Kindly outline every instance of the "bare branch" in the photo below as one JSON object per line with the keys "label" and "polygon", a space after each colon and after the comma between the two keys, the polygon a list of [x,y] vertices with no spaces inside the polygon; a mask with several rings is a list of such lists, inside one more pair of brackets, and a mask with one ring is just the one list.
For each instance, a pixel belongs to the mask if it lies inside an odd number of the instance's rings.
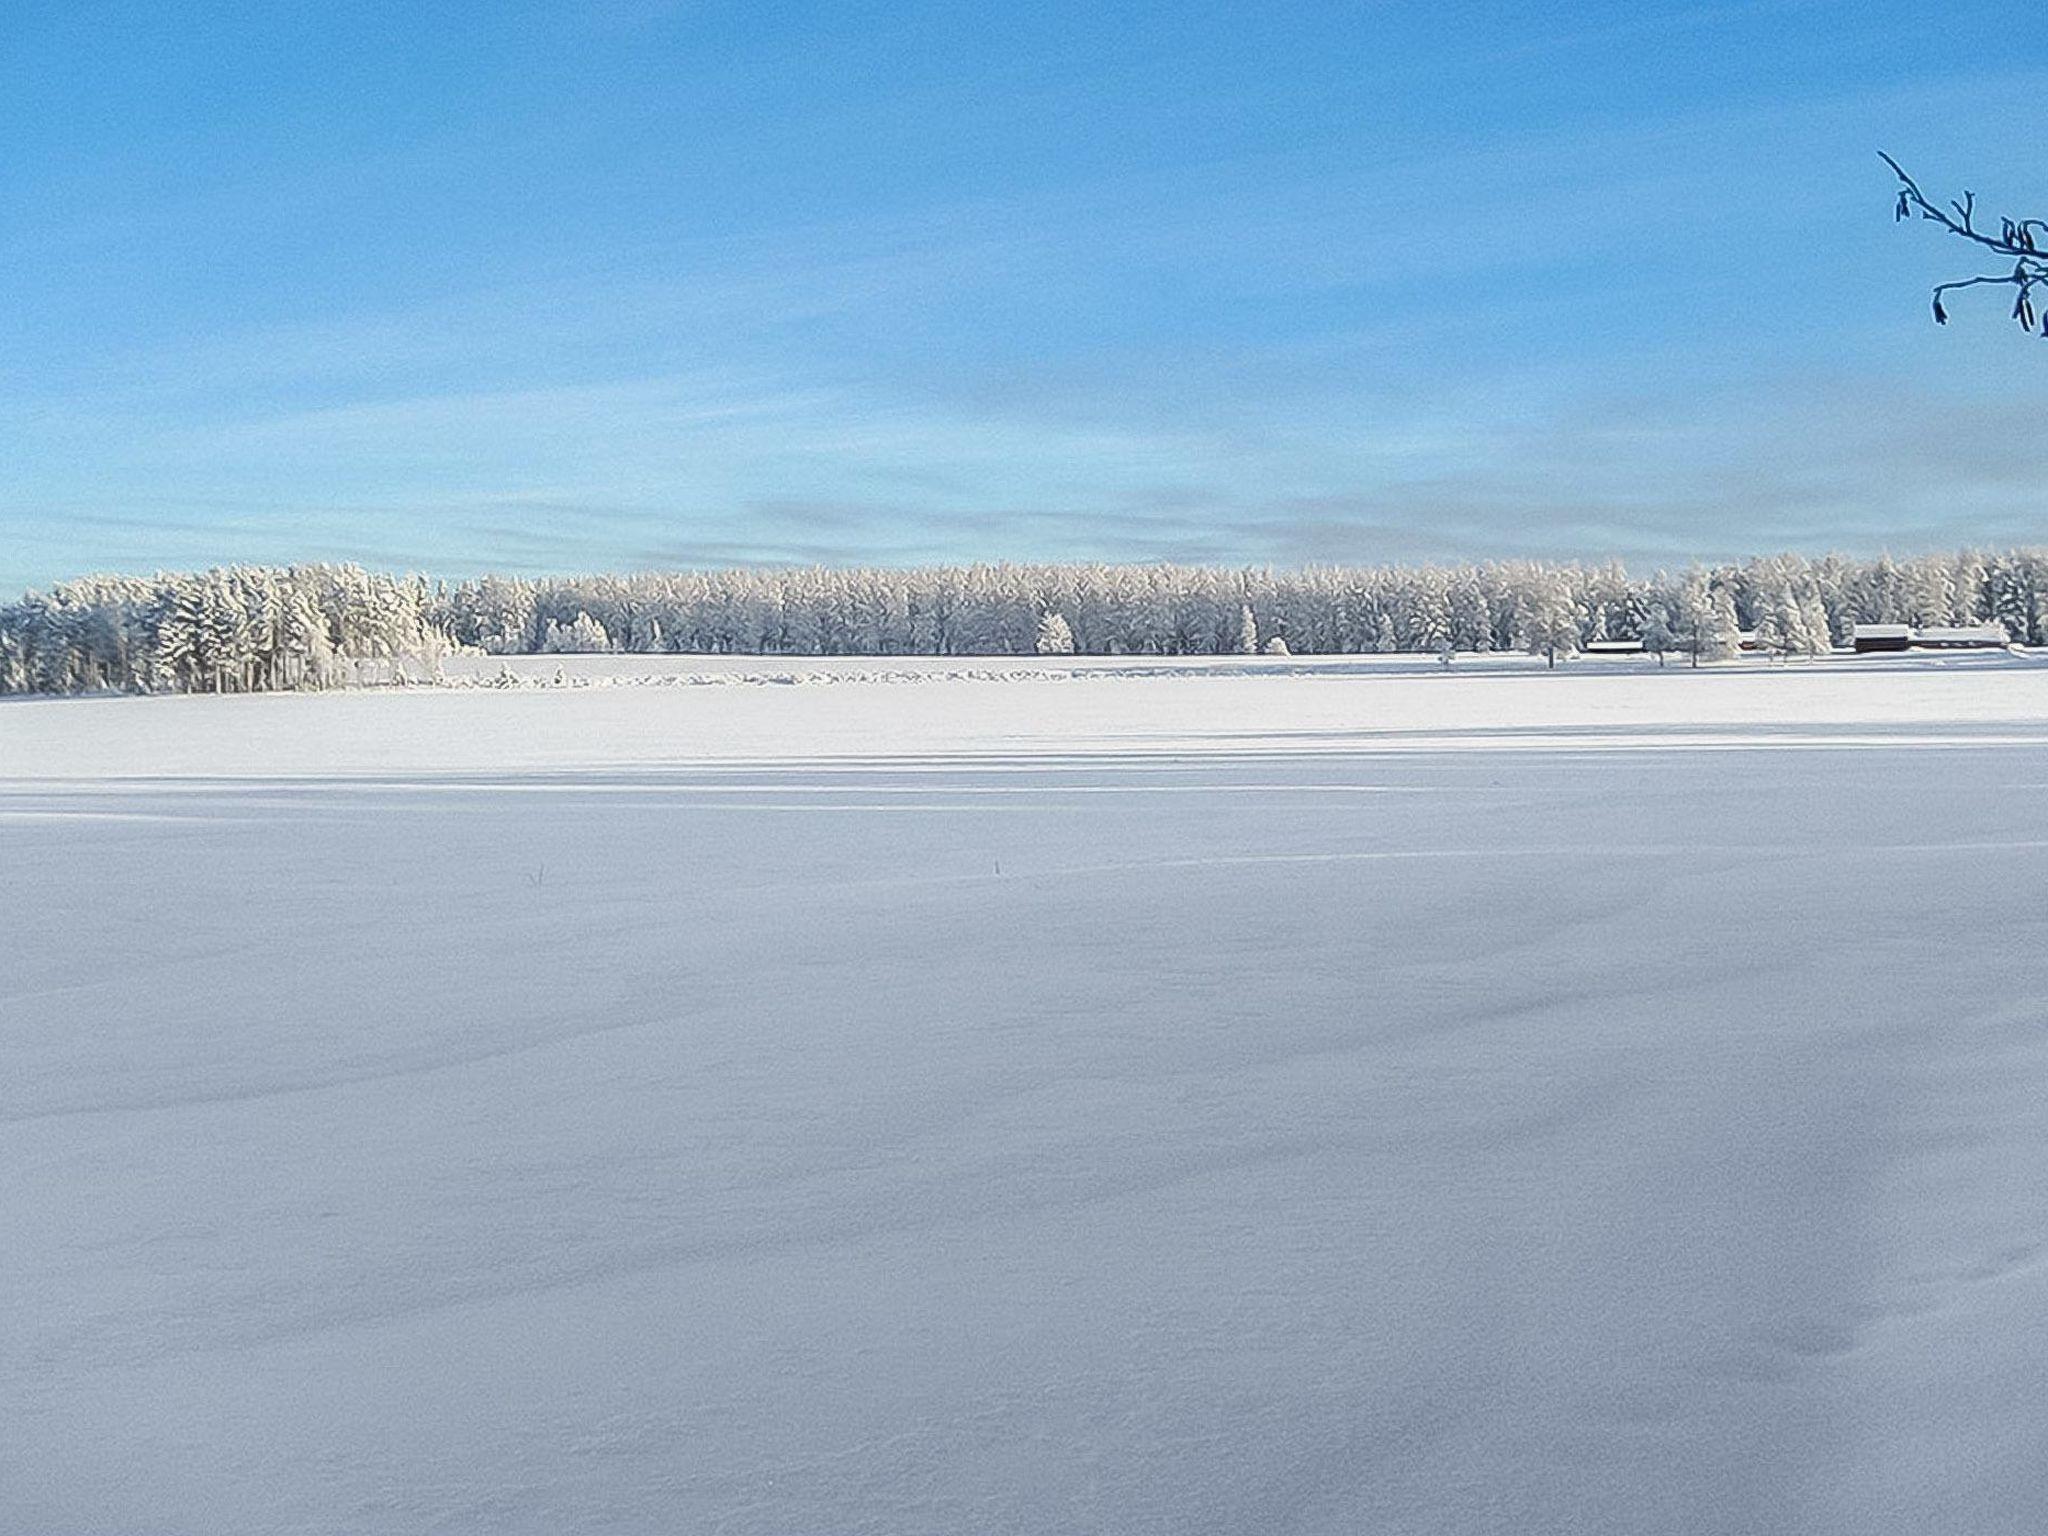
{"label": "bare branch", "polygon": [[[2041,249],[2048,236],[2048,220],[2001,218],[1999,233],[1995,236],[1977,227],[1974,193],[1967,190],[1944,209],[1929,199],[1917,183],[1890,155],[1880,151],[1880,157],[1898,179],[1899,186],[1894,207],[1895,222],[1917,213],[1921,219],[1937,223],[1951,233],[2013,262],[2011,271],[2002,275],[1983,275],[1939,284],[1931,294],[1934,321],[1945,325],[1948,315],[1942,299],[1946,293],[1973,286],[2010,286],[2016,290],[2011,318],[2025,330],[2034,331],[2036,320],[2035,288],[2048,289],[2048,252]],[[2048,320],[2043,321],[2040,334],[2048,337]]]}

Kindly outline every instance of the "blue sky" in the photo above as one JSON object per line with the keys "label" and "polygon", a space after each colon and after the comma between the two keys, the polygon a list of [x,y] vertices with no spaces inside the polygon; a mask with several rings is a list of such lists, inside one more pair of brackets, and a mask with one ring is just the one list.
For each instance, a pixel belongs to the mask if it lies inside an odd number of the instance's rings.
{"label": "blue sky", "polygon": [[2021,338],[1990,293],[1941,331],[1926,321],[1926,286],[1977,269],[1958,242],[1891,221],[1882,146],[1936,187],[2048,215],[2048,176],[2028,106],[2048,88],[2048,45],[2005,4],[1860,4],[787,4],[590,0],[271,6],[11,0],[0,56],[0,590],[94,570],[333,557],[446,574],[790,561],[902,563],[975,558],[1366,560],[1571,553],[1655,564],[1774,548],[1870,550],[2040,540],[2048,478],[2048,343]]}

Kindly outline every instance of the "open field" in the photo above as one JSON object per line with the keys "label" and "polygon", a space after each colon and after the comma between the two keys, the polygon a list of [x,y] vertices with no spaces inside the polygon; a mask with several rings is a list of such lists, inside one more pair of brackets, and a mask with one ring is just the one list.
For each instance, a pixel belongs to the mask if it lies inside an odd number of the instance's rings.
{"label": "open field", "polygon": [[0,703],[0,1530],[48,1532],[1817,1532],[2034,1531],[2048,1482],[2048,667],[1996,656],[1703,668],[1214,658],[1191,663],[523,657],[513,674],[588,686]]}

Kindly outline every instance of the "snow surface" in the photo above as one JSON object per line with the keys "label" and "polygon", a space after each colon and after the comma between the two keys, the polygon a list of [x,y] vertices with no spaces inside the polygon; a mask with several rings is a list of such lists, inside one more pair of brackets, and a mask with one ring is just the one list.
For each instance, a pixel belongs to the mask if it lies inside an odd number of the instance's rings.
{"label": "snow surface", "polygon": [[2048,1493],[2048,670],[2004,656],[1707,668],[1234,661],[1175,664],[569,659],[562,687],[0,703],[0,1532],[1888,1532],[2037,1530]]}

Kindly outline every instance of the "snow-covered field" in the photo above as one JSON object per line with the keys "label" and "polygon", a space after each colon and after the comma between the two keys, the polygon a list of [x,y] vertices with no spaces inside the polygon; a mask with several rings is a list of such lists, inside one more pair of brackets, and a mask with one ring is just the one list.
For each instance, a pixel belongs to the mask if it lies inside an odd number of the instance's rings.
{"label": "snow-covered field", "polygon": [[[253,697],[0,702],[0,1532],[1978,1532],[2039,1530],[2048,1479],[2048,668],[1997,657],[1708,668],[1221,660],[1186,664],[568,659],[560,686]],[[511,667],[550,683],[555,657]]]}

